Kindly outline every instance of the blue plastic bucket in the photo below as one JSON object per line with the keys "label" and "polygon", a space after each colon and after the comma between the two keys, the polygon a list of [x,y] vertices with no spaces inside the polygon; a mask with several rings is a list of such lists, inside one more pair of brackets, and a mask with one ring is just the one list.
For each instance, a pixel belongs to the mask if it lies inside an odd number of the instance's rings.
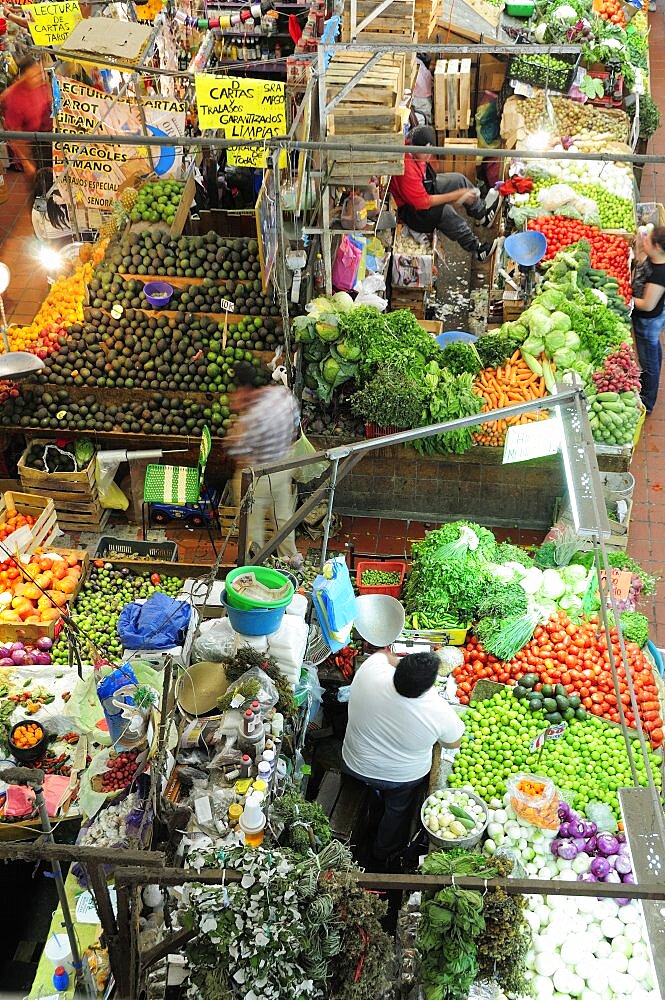
{"label": "blue plastic bucket", "polygon": [[473,343],[478,339],[475,335],[461,331],[448,331],[441,334],[435,338],[436,342],[442,349],[454,342]]}
{"label": "blue plastic bucket", "polygon": [[279,627],[286,610],[285,606],[279,608],[242,610],[234,607],[227,602],[226,590],[223,589],[221,596],[222,603],[226,609],[231,624],[235,631],[245,635],[254,636],[261,636],[270,634],[276,631]]}
{"label": "blue plastic bucket", "polygon": [[651,640],[647,640],[647,647],[654,661],[659,674],[663,677],[665,669],[662,657],[660,651]]}

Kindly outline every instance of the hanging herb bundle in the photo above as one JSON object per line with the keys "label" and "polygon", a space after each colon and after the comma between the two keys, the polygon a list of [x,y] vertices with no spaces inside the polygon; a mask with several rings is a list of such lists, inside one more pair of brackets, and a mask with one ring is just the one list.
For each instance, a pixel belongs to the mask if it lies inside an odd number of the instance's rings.
{"label": "hanging herb bundle", "polygon": [[[527,952],[531,945],[531,935],[525,916],[526,898],[516,895],[508,895],[502,887],[492,888],[483,894],[451,886],[422,901],[421,909],[422,917],[418,938],[418,946],[421,953],[421,976],[427,1000],[461,1000],[466,997],[473,982],[496,980],[504,991],[514,994],[528,994],[528,985],[525,977]],[[487,879],[509,876],[514,863],[508,858],[500,855],[486,857],[476,851],[454,850],[429,854],[420,868],[426,875],[469,875]]]}
{"label": "hanging herb bundle", "polygon": [[258,667],[263,670],[274,683],[279,696],[276,709],[286,717],[294,717],[299,709],[295,702],[292,691],[287,679],[280,670],[277,662],[274,658],[261,653],[251,647],[241,647],[233,658],[223,661],[227,679],[231,683],[235,681],[244,673],[252,667]]}
{"label": "hanging herb bundle", "polygon": [[306,855],[309,850],[317,851],[329,843],[332,837],[329,821],[322,808],[315,802],[309,802],[294,788],[290,788],[281,796],[273,801],[271,813],[271,823],[280,822],[285,826],[279,840],[281,844],[299,854]]}
{"label": "hanging herb bundle", "polygon": [[229,881],[223,886],[192,884],[180,915],[183,927],[194,931],[196,935],[186,948],[191,977],[187,996],[194,1000],[270,1000],[325,996],[335,1000],[372,1000],[381,987],[391,981],[393,950],[391,941],[379,924],[386,907],[377,895],[360,889],[348,872],[354,867],[349,850],[338,841],[332,841],[317,854],[309,852],[306,858],[276,847],[261,847],[250,852],[243,848],[233,848],[221,856],[215,852],[201,852],[190,857],[190,865],[198,869],[225,866],[243,873],[240,881]]}

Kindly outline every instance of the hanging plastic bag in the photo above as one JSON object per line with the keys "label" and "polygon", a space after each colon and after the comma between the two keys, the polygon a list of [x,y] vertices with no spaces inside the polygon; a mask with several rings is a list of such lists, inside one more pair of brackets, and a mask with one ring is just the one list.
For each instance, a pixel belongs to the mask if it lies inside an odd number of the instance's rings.
{"label": "hanging plastic bag", "polygon": [[224,617],[220,619],[210,619],[201,623],[196,637],[193,642],[191,659],[193,663],[202,662],[220,662],[225,659],[233,656],[235,647],[235,633],[228,618]]}
{"label": "hanging plastic bag", "polygon": [[343,555],[325,562],[322,575],[317,576],[313,586],[313,601],[318,620],[325,637],[333,652],[337,652],[347,644],[356,614],[356,600],[347,565]]}
{"label": "hanging plastic bag", "polygon": [[346,235],[342,238],[336,253],[332,271],[332,284],[338,290],[352,291],[355,285],[362,253],[362,246],[359,242]]}
{"label": "hanging plastic bag", "polygon": [[234,681],[229,683],[227,690],[223,696],[224,707],[228,706],[239,710],[248,702],[258,699],[263,716],[278,703],[279,697],[275,684],[265,671],[255,665],[246,671]]}
{"label": "hanging plastic bag", "polygon": [[[292,470],[292,477],[294,481],[302,484],[306,484],[322,476],[330,464],[326,461],[305,465],[299,468]],[[307,438],[305,434],[301,429],[300,435],[291,448],[290,459],[308,458],[317,451]]]}
{"label": "hanging plastic bag", "polygon": [[307,725],[315,722],[321,710],[322,701],[324,690],[319,681],[318,672],[315,666],[311,664],[307,664],[302,667],[299,681],[295,689],[294,696],[297,703],[300,704],[306,700],[309,706]]}
{"label": "hanging plastic bag", "polygon": [[124,511],[128,509],[129,501],[127,497],[114,482],[114,477],[121,460],[112,459],[103,460],[102,456],[113,456],[121,453],[116,452],[99,452],[96,461],[96,480],[101,504],[103,508]]}

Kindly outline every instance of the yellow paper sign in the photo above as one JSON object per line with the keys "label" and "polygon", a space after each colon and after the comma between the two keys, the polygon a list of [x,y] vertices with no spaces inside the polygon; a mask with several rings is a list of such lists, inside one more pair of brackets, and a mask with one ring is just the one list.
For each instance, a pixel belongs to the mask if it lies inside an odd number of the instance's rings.
{"label": "yellow paper sign", "polygon": [[39,46],[47,46],[60,45],[65,42],[75,27],[82,19],[79,3],[75,0],[62,0],[62,2],[47,2],[27,5],[26,9],[30,17],[29,27],[34,43]]}
{"label": "yellow paper sign", "polygon": [[[213,76],[204,74],[196,74],[195,81],[199,126],[202,130],[211,129],[222,130],[226,139],[239,139],[268,140],[275,136],[285,135],[287,131],[285,101],[285,85],[281,82]],[[262,146],[249,147],[236,147],[228,150],[228,164],[245,167],[263,167],[267,165],[267,152]]]}

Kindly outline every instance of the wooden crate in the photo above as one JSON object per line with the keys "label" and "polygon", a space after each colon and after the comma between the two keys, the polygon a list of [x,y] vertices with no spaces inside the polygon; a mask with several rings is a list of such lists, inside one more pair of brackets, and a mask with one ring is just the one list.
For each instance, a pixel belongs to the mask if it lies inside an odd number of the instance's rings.
{"label": "wooden crate", "polygon": [[[461,174],[471,181],[476,182],[476,159],[474,155],[468,156],[458,154],[440,157],[435,165],[439,171],[447,173],[455,172]],[[447,138],[447,133],[437,130],[437,145],[443,147],[447,146],[456,147],[468,147],[472,148],[477,145],[477,139],[457,138]]]}
{"label": "wooden crate", "polygon": [[[58,524],[54,504],[52,499],[32,494],[20,493],[9,491],[0,496],[0,524],[4,523],[10,515],[16,511],[20,514],[33,516],[37,519],[30,529],[31,535],[31,542],[22,550],[31,556],[39,546],[45,547],[53,541],[58,530]],[[3,544],[7,551],[11,550],[11,535]]]}
{"label": "wooden crate", "polygon": [[517,293],[505,289],[503,295],[502,302],[503,322],[516,321],[527,307],[525,301],[517,297]]}
{"label": "wooden crate", "polygon": [[[0,642],[35,641],[43,636],[54,640],[61,629],[61,622],[58,620],[45,622],[39,624],[27,623],[16,623],[12,622],[0,623]],[[72,605],[76,599],[86,578],[89,565],[89,553],[83,549],[67,549],[55,547],[51,547],[48,551],[59,553],[62,557],[75,556],[82,564],[82,571],[75,589],[69,598],[68,605]]]}
{"label": "wooden crate", "polygon": [[[328,162],[336,173],[334,165],[338,164],[342,166],[347,179],[355,178],[357,173],[365,171],[372,175],[389,175],[402,174],[404,170],[404,158],[401,153],[388,152],[384,154],[374,150],[363,151],[357,147],[364,144],[399,145],[403,138],[402,132],[356,133],[352,140],[349,136],[349,149],[330,149],[327,153]],[[329,132],[328,138],[338,141],[348,138],[344,135],[338,136]]]}
{"label": "wooden crate", "polygon": [[[382,41],[390,41],[390,36],[399,35],[402,42],[415,32],[415,5],[414,0],[392,0],[385,9],[368,23],[367,27],[358,32],[357,28],[378,6],[377,0],[357,0],[356,7],[356,30],[353,37],[362,40],[370,40],[368,36],[373,35],[381,36]],[[342,20],[342,41],[352,41],[350,2],[345,7]]]}
{"label": "wooden crate", "polygon": [[18,463],[18,471],[22,485],[30,490],[35,489],[40,493],[46,491],[47,495],[51,497],[53,491],[58,492],[75,493],[80,492],[89,493],[95,483],[96,456],[95,455],[85,469],[75,472],[67,472],[49,473],[34,469],[26,465],[26,457],[32,446],[36,444],[54,444],[53,440],[35,438],[29,442]]}
{"label": "wooden crate", "polygon": [[434,121],[436,129],[446,130],[449,135],[460,131],[465,132],[469,129],[471,118],[471,58],[460,59],[438,60],[434,71]]}
{"label": "wooden crate", "polygon": [[391,310],[404,309],[409,309],[417,319],[421,320],[425,318],[425,298],[426,292],[423,288],[418,289],[392,288],[390,296],[390,300]]}

